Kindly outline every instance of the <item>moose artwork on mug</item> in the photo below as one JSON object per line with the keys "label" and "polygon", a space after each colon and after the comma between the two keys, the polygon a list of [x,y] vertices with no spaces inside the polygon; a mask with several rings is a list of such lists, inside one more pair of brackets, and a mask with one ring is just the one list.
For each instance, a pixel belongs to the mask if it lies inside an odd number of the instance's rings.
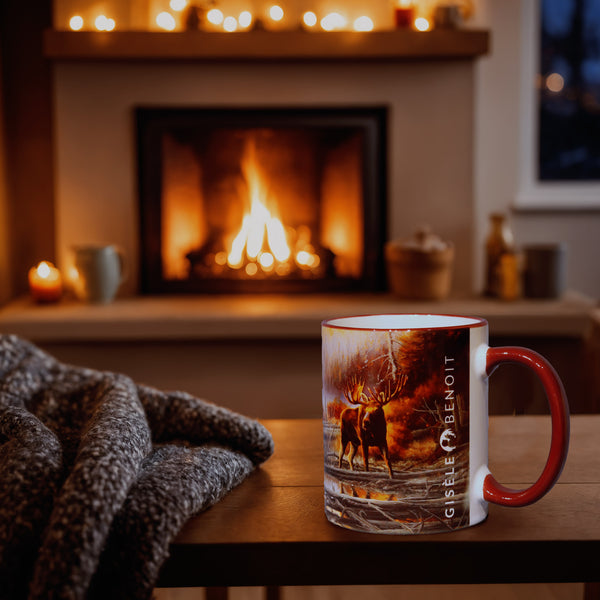
{"label": "moose artwork on mug", "polygon": [[382,533],[423,533],[453,530],[469,524],[469,331],[465,329],[413,330],[323,329],[323,390],[325,469],[325,507],[328,520],[347,528]]}

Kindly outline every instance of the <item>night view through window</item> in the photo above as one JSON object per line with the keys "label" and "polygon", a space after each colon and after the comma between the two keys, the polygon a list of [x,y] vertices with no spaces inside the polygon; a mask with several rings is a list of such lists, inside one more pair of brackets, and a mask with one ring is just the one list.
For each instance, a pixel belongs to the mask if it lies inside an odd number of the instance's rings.
{"label": "night view through window", "polygon": [[587,181],[600,180],[600,0],[541,0],[541,40],[540,88],[539,180],[575,180]]}

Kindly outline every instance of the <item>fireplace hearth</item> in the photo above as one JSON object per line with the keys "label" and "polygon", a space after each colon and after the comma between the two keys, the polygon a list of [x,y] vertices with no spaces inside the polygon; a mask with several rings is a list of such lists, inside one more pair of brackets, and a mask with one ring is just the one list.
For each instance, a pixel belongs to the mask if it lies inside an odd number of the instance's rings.
{"label": "fireplace hearth", "polygon": [[204,293],[374,291],[384,288],[383,252],[386,206],[386,109],[381,107],[263,108],[232,109],[139,107],[136,111],[139,187],[141,283],[142,293]]}

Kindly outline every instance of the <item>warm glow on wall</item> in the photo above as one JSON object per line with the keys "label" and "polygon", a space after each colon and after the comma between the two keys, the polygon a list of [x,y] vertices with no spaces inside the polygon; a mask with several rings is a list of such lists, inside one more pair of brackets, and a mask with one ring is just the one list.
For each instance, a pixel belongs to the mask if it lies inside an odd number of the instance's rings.
{"label": "warm glow on wall", "polygon": [[69,25],[70,29],[74,31],[78,31],[82,29],[84,24],[83,18],[80,15],[76,15],[70,18]]}
{"label": "warm glow on wall", "polygon": [[161,28],[168,31],[173,31],[176,27],[176,22],[173,16],[165,11],[158,14],[156,18],[156,24]]}

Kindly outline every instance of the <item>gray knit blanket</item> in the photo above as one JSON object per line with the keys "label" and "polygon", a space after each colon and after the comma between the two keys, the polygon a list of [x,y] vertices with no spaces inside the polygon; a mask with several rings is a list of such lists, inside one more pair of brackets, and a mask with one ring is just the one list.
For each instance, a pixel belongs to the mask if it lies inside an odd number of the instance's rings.
{"label": "gray knit blanket", "polygon": [[180,392],[166,393],[133,382],[124,375],[65,365],[32,344],[16,336],[0,336],[0,599],[107,598],[150,598],[161,568],[169,552],[169,545],[188,518],[217,502],[273,453],[273,441],[268,431],[258,422]]}

